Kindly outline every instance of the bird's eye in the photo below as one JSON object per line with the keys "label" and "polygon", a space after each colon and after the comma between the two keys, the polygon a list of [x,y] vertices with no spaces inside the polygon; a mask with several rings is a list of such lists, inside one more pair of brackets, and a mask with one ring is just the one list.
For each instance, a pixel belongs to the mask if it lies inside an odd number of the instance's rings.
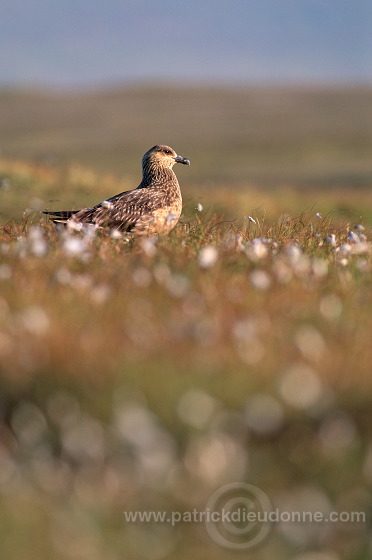
{"label": "bird's eye", "polygon": [[164,149],[164,153],[168,155],[172,154],[171,153],[171,151],[166,149],[165,151]]}

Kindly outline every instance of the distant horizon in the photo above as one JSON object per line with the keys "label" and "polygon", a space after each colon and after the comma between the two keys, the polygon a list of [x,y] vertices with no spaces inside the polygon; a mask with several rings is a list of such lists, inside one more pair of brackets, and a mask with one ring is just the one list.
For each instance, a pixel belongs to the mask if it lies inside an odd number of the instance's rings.
{"label": "distant horizon", "polygon": [[116,91],[131,89],[179,89],[219,89],[223,90],[246,89],[300,90],[342,89],[350,90],[355,89],[372,89],[372,80],[348,81],[290,81],[238,81],[210,80],[144,79],[125,80],[109,82],[109,81],[69,85],[59,85],[47,82],[39,83],[0,83],[0,93],[68,94],[83,94]]}

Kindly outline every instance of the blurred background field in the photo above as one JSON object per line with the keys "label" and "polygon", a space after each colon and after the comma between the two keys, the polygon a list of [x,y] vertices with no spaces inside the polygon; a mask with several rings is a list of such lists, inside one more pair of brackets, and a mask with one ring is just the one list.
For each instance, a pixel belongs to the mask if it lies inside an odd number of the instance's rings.
{"label": "blurred background field", "polygon": [[4,157],[22,157],[50,164],[75,163],[88,166],[97,171],[113,172],[129,179],[134,187],[139,179],[139,161],[147,147],[159,143],[168,143],[182,153],[190,154],[193,160],[187,183],[202,189],[215,186],[244,187],[255,183],[261,188],[284,186],[317,187],[323,191],[331,187],[366,188],[371,186],[371,118],[372,96],[370,87],[269,87],[174,86],[158,85],[106,89],[89,93],[56,93],[3,91],[0,95],[1,149]]}
{"label": "blurred background field", "polygon": [[[190,0],[186,6],[165,0],[160,5],[147,0],[61,3],[39,0],[20,4],[5,0],[0,29],[0,123],[0,558],[36,560],[199,560],[249,558],[257,560],[363,560],[370,557],[371,419],[371,280],[372,92],[370,83],[371,9],[370,2],[262,0],[258,3]],[[175,166],[185,200],[180,224],[167,238],[140,241],[108,232],[55,230],[40,210],[86,207],[140,184],[142,154],[156,143],[166,143],[191,160],[191,167]],[[183,522],[126,522],[124,512],[203,512],[214,492],[235,482],[253,484],[282,512],[345,512],[343,522],[274,522],[268,534],[250,548],[262,525]],[[244,485],[224,493],[224,503],[259,511],[260,506]],[[363,514],[358,520],[349,519],[352,512]]]}

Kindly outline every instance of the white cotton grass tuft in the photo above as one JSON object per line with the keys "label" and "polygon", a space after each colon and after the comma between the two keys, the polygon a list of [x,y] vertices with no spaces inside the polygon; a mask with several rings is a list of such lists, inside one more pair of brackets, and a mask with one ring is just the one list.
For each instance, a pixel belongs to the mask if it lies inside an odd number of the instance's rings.
{"label": "white cotton grass tuft", "polygon": [[267,244],[264,239],[258,238],[254,238],[248,245],[246,249],[246,253],[249,258],[254,262],[266,258],[268,255],[268,249]]}
{"label": "white cotton grass tuft", "polygon": [[316,258],[314,257],[311,262],[311,266],[313,275],[315,279],[320,280],[324,278],[328,275],[328,262],[323,259]]}
{"label": "white cotton grass tuft", "polygon": [[271,279],[268,273],[262,270],[257,269],[257,270],[252,271],[250,275],[250,280],[253,286],[258,290],[264,291],[268,289],[270,287],[271,283]]}
{"label": "white cotton grass tuft", "polygon": [[[277,525],[277,530],[295,549],[304,551],[292,556],[290,556],[291,560],[341,560],[341,556],[331,551],[319,550],[326,539],[325,536],[331,533],[325,531],[325,523],[314,522],[316,518],[314,514],[321,514],[323,519],[329,519],[330,513],[336,509],[326,492],[321,489],[318,484],[309,484],[293,483],[289,488],[281,491],[276,497],[276,505],[281,512],[303,512],[303,517],[301,522],[295,521],[288,518],[283,518]],[[317,551],[311,551],[311,548],[315,548],[314,543],[317,543]]]}
{"label": "white cotton grass tuft", "polygon": [[157,239],[156,237],[146,237],[148,238],[143,238],[140,243],[140,245],[142,249],[147,257],[154,257],[157,251],[156,245]]}
{"label": "white cotton grass tuft", "polygon": [[81,232],[83,229],[83,224],[82,222],[78,222],[72,219],[69,219],[66,224],[67,224],[67,230],[70,232]]}
{"label": "white cotton grass tuft", "polygon": [[110,237],[113,239],[120,239],[122,236],[122,234],[119,229],[115,228],[112,228],[110,232]]}
{"label": "white cotton grass tuft", "polygon": [[94,238],[98,229],[98,227],[96,224],[86,223],[88,224],[83,224],[83,228],[82,231],[84,236],[84,240],[89,241]]}
{"label": "white cotton grass tuft", "polygon": [[281,255],[273,262],[272,270],[276,279],[280,284],[284,285],[288,283],[293,277],[293,270],[292,268]]}
{"label": "white cotton grass tuft", "polygon": [[315,217],[319,219],[323,217],[321,215],[318,211],[315,215]]}
{"label": "white cotton grass tuft", "polygon": [[202,212],[203,210],[204,209],[202,204],[200,203],[198,203],[196,209],[198,212]]}
{"label": "white cotton grass tuft", "polygon": [[164,263],[160,263],[156,265],[155,265],[153,269],[153,274],[156,281],[161,285],[165,285],[171,275],[171,272],[168,266]]}
{"label": "white cotton grass tuft", "polygon": [[295,344],[304,357],[305,358],[310,361],[319,361],[326,351],[326,344],[323,336],[316,328],[309,324],[305,324],[298,328],[295,334]]}
{"label": "white cotton grass tuft", "polygon": [[185,297],[189,290],[189,281],[187,277],[181,274],[172,274],[167,278],[165,282],[165,286],[170,294],[171,295],[176,298],[181,298]]}
{"label": "white cotton grass tuft", "polygon": [[333,247],[336,247],[337,243],[335,234],[332,233],[327,236],[326,236],[324,240],[325,242]]}
{"label": "white cotton grass tuft", "polygon": [[347,255],[351,253],[352,251],[352,246],[348,243],[343,243],[339,248],[339,254],[343,255]]}
{"label": "white cotton grass tuft", "polygon": [[355,232],[351,231],[348,234],[348,239],[349,243],[358,243],[360,242],[360,238],[359,237]]}
{"label": "white cotton grass tuft", "polygon": [[314,407],[320,403],[323,395],[323,387],[320,379],[314,370],[305,364],[300,363],[290,366],[281,377],[279,385],[279,392],[284,401],[295,408],[300,409],[308,409]]}
{"label": "white cotton grass tuft", "polygon": [[177,406],[177,411],[179,416],[183,422],[197,429],[203,429],[207,426],[218,407],[218,402],[211,396],[207,393],[199,389],[191,388],[182,395]]}
{"label": "white cotton grass tuft", "polygon": [[72,279],[72,274],[68,269],[61,267],[63,268],[58,269],[55,275],[57,281],[62,284],[64,285],[68,285],[71,283]]}
{"label": "white cotton grass tuft", "polygon": [[335,248],[335,252],[343,256],[354,255],[370,254],[372,251],[372,244],[369,242],[363,240],[357,235],[358,241],[352,241],[348,236],[348,243],[344,243],[339,247]]}
{"label": "white cotton grass tuft", "polygon": [[78,237],[71,237],[69,236],[64,239],[62,247],[63,251],[66,256],[86,258],[87,254],[87,241]]}
{"label": "white cotton grass tuft", "polygon": [[90,295],[92,302],[98,305],[101,305],[107,302],[111,295],[111,288],[106,284],[100,284],[93,287],[90,292]]}
{"label": "white cotton grass tuft", "polygon": [[145,267],[143,266],[139,266],[134,269],[132,274],[132,278],[135,284],[141,288],[145,288],[149,286],[152,280],[152,276],[151,272]]}
{"label": "white cotton grass tuft", "polygon": [[48,245],[44,237],[42,229],[38,226],[32,226],[28,233],[28,238],[30,253],[37,257],[42,257],[46,255],[48,251]]}
{"label": "white cotton grass tuft", "polygon": [[218,251],[216,247],[211,245],[202,248],[199,254],[198,261],[199,266],[206,269],[211,267],[217,262],[218,258]]}
{"label": "white cotton grass tuft", "polygon": [[359,255],[360,254],[370,254],[372,251],[372,244],[370,243],[365,242],[361,242],[359,243],[354,245],[353,248],[353,254]]}
{"label": "white cotton grass tuft", "polygon": [[43,308],[36,305],[28,307],[22,312],[20,317],[23,326],[28,332],[37,336],[41,336],[45,334],[49,331],[50,327],[50,320],[47,314]]}
{"label": "white cotton grass tuft", "polygon": [[249,428],[253,431],[259,434],[268,434],[275,433],[281,426],[284,420],[284,415],[283,408],[280,402],[270,395],[266,394],[256,393],[247,401],[244,417]]}
{"label": "white cotton grass tuft", "polygon": [[288,258],[291,263],[295,263],[299,261],[302,257],[303,253],[302,249],[298,243],[294,242],[293,242],[286,248],[285,252]]}
{"label": "white cotton grass tuft", "polygon": [[174,443],[170,433],[163,429],[155,415],[142,405],[134,402],[117,406],[114,412],[114,429],[117,435],[125,444],[130,445],[137,458],[138,466],[144,479],[150,481],[149,483],[157,487],[157,482],[166,480],[169,475],[170,470],[174,467],[175,451]]}
{"label": "white cotton grass tuft", "polygon": [[257,223],[255,219],[253,217],[249,216],[247,216],[247,220],[255,224]]}

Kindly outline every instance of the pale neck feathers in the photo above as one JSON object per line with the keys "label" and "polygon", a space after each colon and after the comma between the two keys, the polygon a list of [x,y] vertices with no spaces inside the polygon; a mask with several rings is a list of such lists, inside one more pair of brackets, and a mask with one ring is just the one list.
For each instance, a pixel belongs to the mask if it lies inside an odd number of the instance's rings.
{"label": "pale neck feathers", "polygon": [[166,187],[172,187],[179,186],[177,178],[174,172],[171,168],[162,166],[155,162],[147,161],[143,163],[143,175],[141,183],[138,188],[142,188],[159,185]]}

